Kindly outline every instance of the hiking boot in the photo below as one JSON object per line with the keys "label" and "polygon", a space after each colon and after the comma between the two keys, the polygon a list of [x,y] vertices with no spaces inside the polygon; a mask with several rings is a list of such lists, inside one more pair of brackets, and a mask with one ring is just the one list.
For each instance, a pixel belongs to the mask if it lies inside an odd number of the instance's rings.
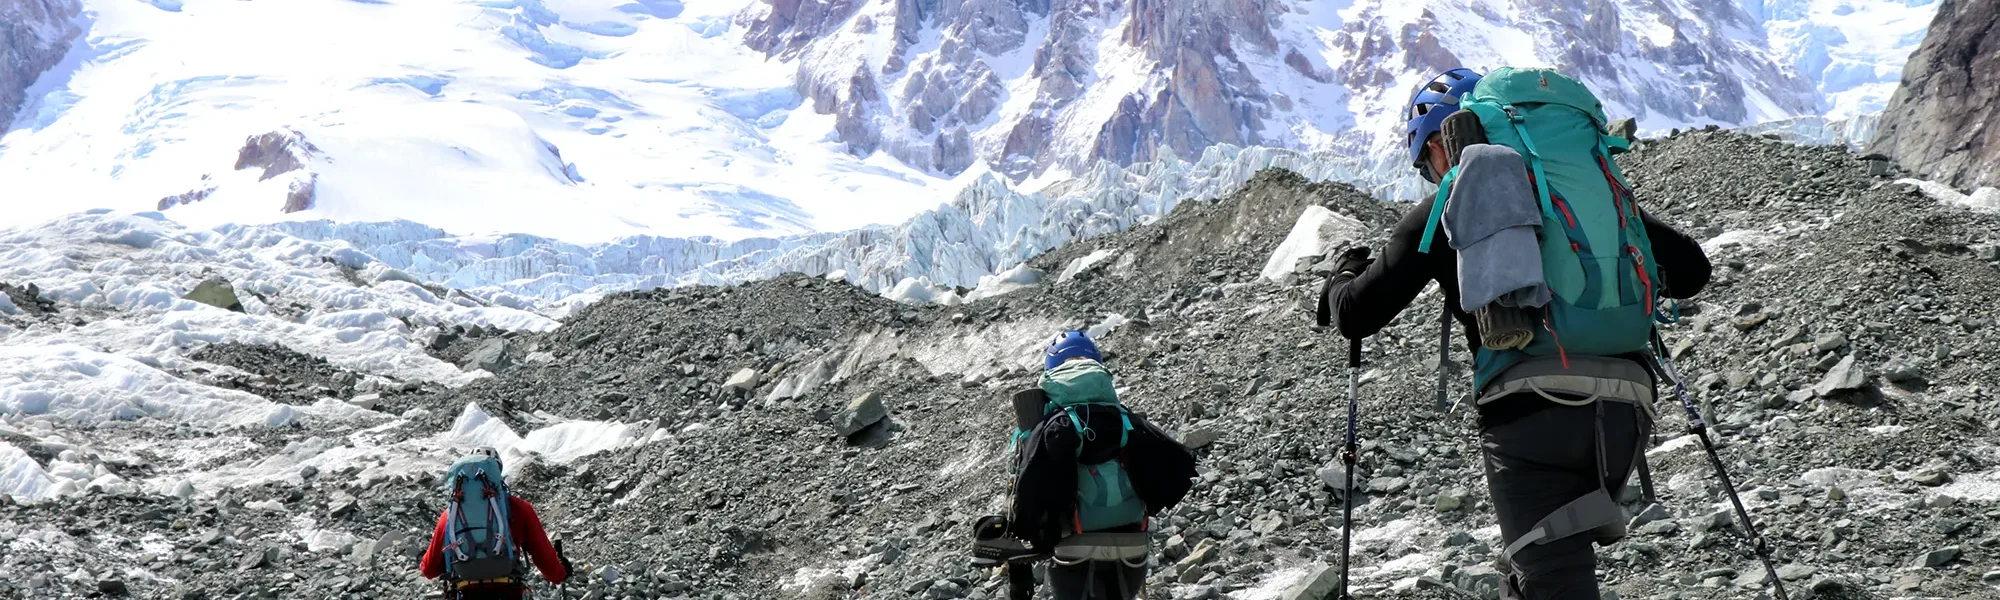
{"label": "hiking boot", "polygon": [[1006,562],[1037,555],[1025,543],[1007,533],[1008,521],[1004,516],[987,516],[979,519],[975,525],[975,536],[972,565],[976,568],[994,568]]}

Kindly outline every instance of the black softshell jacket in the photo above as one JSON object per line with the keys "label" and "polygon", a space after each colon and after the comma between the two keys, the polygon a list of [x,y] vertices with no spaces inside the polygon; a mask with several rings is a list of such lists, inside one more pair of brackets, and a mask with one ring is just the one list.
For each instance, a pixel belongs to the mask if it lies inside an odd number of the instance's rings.
{"label": "black softshell jacket", "polygon": [[[1440,283],[1448,309],[1464,330],[1469,350],[1476,350],[1481,344],[1476,322],[1472,315],[1460,309],[1456,251],[1451,248],[1441,224],[1427,254],[1418,250],[1431,212],[1431,203],[1418,203],[1400,220],[1376,262],[1358,276],[1330,278],[1318,300],[1317,319],[1321,326],[1335,325],[1345,338],[1360,339],[1373,335],[1409,306],[1432,280]],[[1698,243],[1686,235],[1640,211],[1661,280],[1661,294],[1667,298],[1686,299],[1705,288],[1711,277],[1711,264]]]}
{"label": "black softshell jacket", "polygon": [[[1082,440],[1067,413],[1057,412],[1040,422],[1027,442],[1018,447],[1021,469],[1016,481],[1009,532],[1039,550],[1048,550],[1073,526],[1073,515],[1077,498],[1077,466],[1120,459],[1137,495],[1146,503],[1149,517],[1178,503],[1192,487],[1196,459],[1189,449],[1136,413],[1131,413],[1132,430],[1122,451],[1118,447],[1122,426],[1116,406],[1088,406],[1075,409],[1094,435],[1092,440]],[[1084,445],[1079,456],[1078,444]]]}

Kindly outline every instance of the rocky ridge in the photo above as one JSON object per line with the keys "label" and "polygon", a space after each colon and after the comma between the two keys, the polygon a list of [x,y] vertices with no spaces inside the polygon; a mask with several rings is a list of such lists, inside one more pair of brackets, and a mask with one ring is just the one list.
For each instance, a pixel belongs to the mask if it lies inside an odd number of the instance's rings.
{"label": "rocky ridge", "polygon": [[1880,134],[1870,146],[1870,151],[1889,155],[1908,168],[1937,181],[1960,188],[2000,186],[2000,123],[1995,123],[1989,110],[1968,107],[1987,107],[2000,100],[1995,84],[2000,84],[2000,5],[1974,0],[1942,0],[1927,36],[1906,64],[1901,83],[1884,112]]}
{"label": "rocky ridge", "polygon": [[72,22],[82,9],[78,0],[0,0],[0,135],[7,132],[16,113],[26,101],[24,92],[40,75],[60,62],[72,43],[83,32]]}
{"label": "rocky ridge", "polygon": [[[736,18],[748,47],[799,65],[796,87],[819,114],[835,115],[835,134],[857,156],[882,151],[907,164],[951,175],[981,163],[1017,181],[1056,168],[1081,173],[1101,161],[1124,165],[1174,156],[1190,161],[1214,144],[1251,145],[1388,157],[1397,139],[1387,133],[1416,79],[1453,67],[1493,68],[1505,64],[1548,64],[1593,82],[1615,113],[1640,117],[1651,129],[1704,121],[1739,125],[1817,112],[1812,84],[1780,65],[1763,24],[1736,2],[1703,0],[1682,6],[1537,0],[1500,10],[1485,5],[1364,3],[1343,9],[1290,0],[904,0],[874,4],[847,0],[755,2]],[[1494,43],[1515,35],[1524,36],[1518,45]]]}
{"label": "rocky ridge", "polygon": [[[377,391],[384,431],[435,431],[470,401],[517,428],[555,418],[625,420],[644,442],[571,461],[527,460],[514,480],[588,572],[570,591],[599,598],[998,598],[1001,582],[965,566],[965,529],[1001,504],[1006,392],[1032,382],[1035,348],[1057,327],[1093,327],[1131,405],[1201,448],[1202,477],[1188,501],[1162,518],[1149,598],[1299,598],[1336,558],[1342,491],[1330,487],[1344,401],[1339,338],[1309,325],[1319,260],[1303,259],[1276,282],[1258,275],[1302,211],[1316,205],[1362,222],[1373,246],[1408,205],[1376,201],[1349,188],[1271,170],[1219,202],[1185,203],[1154,224],[1077,241],[1029,260],[1038,283],[957,306],[901,305],[841,282],[795,274],[733,287],[693,287],[621,293],[587,307],[547,334],[441,336],[435,352],[459,361],[496,346],[498,376],[455,389],[409,386]],[[1712,130],[1648,140],[1622,161],[1649,210],[1706,241],[1716,280],[1666,333],[1699,407],[1709,413],[1738,487],[1775,547],[1794,596],[1975,598],[1990,594],[2000,575],[2000,447],[2000,378],[1984,366],[2000,358],[2000,324],[1991,319],[2000,270],[2000,218],[1945,206],[1893,180],[1904,173],[1843,152]],[[1,509],[0,541],[79,549],[6,555],[0,593],[125,594],[147,597],[371,597],[421,592],[410,559],[439,506],[424,476],[375,477],[369,464],[187,500],[111,493]],[[1440,415],[1430,404],[1436,364],[1435,291],[1367,345],[1360,429],[1365,444],[1357,503],[1357,569],[1365,594],[1387,598],[1494,597],[1496,540],[1467,411]],[[1733,531],[1705,459],[1677,430],[1685,417],[1663,400],[1660,442],[1651,452],[1662,505],[1636,506],[1635,536],[1602,554],[1607,587],[1628,598],[1755,598],[1763,574]],[[346,444],[339,432],[274,431],[252,452],[275,455]],[[302,382],[332,381],[308,361],[274,361],[267,367]],[[331,534],[298,543],[279,534],[303,518]]]}

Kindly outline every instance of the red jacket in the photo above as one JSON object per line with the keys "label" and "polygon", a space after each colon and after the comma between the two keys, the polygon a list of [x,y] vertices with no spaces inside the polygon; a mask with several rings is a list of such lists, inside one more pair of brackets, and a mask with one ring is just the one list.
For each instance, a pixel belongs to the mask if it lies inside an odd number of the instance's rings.
{"label": "red jacket", "polygon": [[[566,580],[569,575],[550,541],[533,507],[526,501],[516,496],[509,495],[509,530],[514,536],[517,547],[531,557],[533,562],[549,582],[559,584]],[[421,561],[421,573],[427,578],[438,578],[444,573],[444,561],[443,548],[447,535],[447,513],[440,514],[428,547]]]}

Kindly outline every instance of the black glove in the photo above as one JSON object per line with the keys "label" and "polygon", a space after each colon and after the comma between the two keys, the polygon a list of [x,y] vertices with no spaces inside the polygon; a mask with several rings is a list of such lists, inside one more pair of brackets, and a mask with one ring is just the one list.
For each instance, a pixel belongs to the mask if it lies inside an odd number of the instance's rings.
{"label": "black glove", "polygon": [[1370,257],[1371,249],[1364,245],[1351,248],[1344,252],[1337,260],[1335,268],[1335,279],[1346,278],[1352,278],[1364,272],[1376,260]]}
{"label": "black glove", "polygon": [[1332,276],[1325,279],[1317,295],[1316,302],[1316,323],[1322,327],[1334,325],[1334,321],[1329,296],[1335,283],[1350,280],[1366,270],[1375,261],[1370,256],[1370,249],[1366,246],[1356,246],[1345,251],[1336,260]]}

